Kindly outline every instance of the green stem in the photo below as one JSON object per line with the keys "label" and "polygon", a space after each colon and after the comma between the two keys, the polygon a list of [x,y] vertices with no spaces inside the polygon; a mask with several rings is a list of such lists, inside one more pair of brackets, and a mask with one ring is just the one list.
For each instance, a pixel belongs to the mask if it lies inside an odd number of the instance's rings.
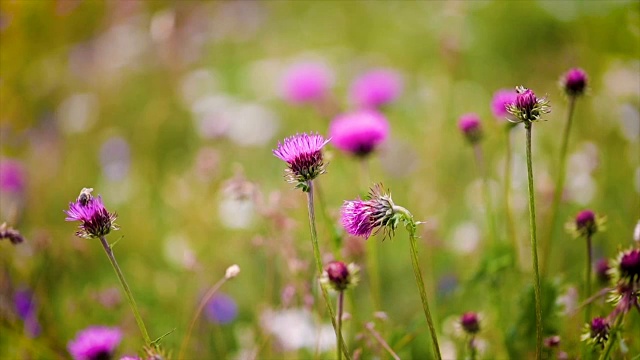
{"label": "green stem", "polygon": [[332,236],[332,243],[331,243],[334,256],[338,257],[342,243],[342,235],[339,228],[336,225],[328,213],[326,203],[324,200],[324,194],[319,184],[315,184],[315,189],[317,197],[320,210],[326,227],[330,232]]}
{"label": "green stem", "polygon": [[468,343],[468,349],[470,356],[470,360],[476,360],[477,356],[477,351],[475,343],[475,336],[471,336],[471,337]]}
{"label": "green stem", "polygon": [[569,137],[576,100],[576,96],[569,96],[569,107],[567,120],[565,124],[561,146],[558,173],[558,177],[556,181],[550,215],[550,221],[548,229],[548,235],[543,241],[543,262],[542,271],[543,275],[546,274],[551,255],[554,231],[557,223],[557,217],[564,186],[566,173],[566,157]]}
{"label": "green stem", "polygon": [[[592,292],[591,283],[591,275],[592,269],[591,271],[592,257],[592,244],[591,235],[587,235],[586,241],[587,245],[587,254],[585,278],[585,299],[589,298]],[[591,312],[591,303],[587,303],[585,309],[585,322],[589,322],[591,318],[590,314]]]}
{"label": "green stem", "polygon": [[101,236],[100,239],[102,245],[107,255],[124,291],[133,313],[137,324],[141,332],[145,342],[145,346],[151,346],[152,342],[149,336],[146,328],[138,310],[135,300],[132,293],[116,260],[111,247],[104,236]]}
{"label": "green stem", "polygon": [[221,279],[205,294],[192,318],[191,322],[186,335],[184,338],[180,348],[178,359],[183,359],[184,352],[188,344],[195,324],[197,320],[200,316],[203,310],[206,305],[215,294],[218,290],[226,281],[227,277],[226,276]]}
{"label": "green stem", "polygon": [[613,326],[611,327],[609,339],[608,339],[604,349],[599,358],[599,360],[606,360],[610,358],[610,354],[617,339],[617,335],[620,330],[619,328],[621,323],[623,319],[624,313],[617,316]]}
{"label": "green stem", "polygon": [[[378,242],[374,241],[367,241],[366,248],[367,246],[367,273],[368,273],[371,290],[371,295],[374,311],[378,311],[382,310],[380,273],[379,270],[378,250],[379,246]],[[356,159],[359,163],[359,171],[360,191],[365,194],[368,190],[370,180],[368,161],[368,157],[360,157]]]}
{"label": "green stem", "polygon": [[[307,202],[312,244],[315,261],[318,274],[321,274],[323,270],[322,266],[322,262],[319,249],[315,217],[313,189],[313,182],[308,180]],[[337,330],[336,318],[335,313],[331,305],[327,291],[324,286],[320,286],[322,295],[331,319],[332,325],[337,336],[338,331]],[[343,351],[345,358],[350,359],[346,346],[343,346]]]}
{"label": "green stem", "polygon": [[485,210],[487,225],[489,230],[490,238],[489,244],[495,244],[497,241],[497,234],[495,222],[493,215],[493,206],[491,198],[490,184],[489,181],[487,171],[484,164],[484,159],[482,149],[479,144],[480,143],[475,143],[473,146],[476,163],[479,171],[482,178],[484,190]]}
{"label": "green stem", "polygon": [[512,174],[512,153],[511,126],[509,126],[505,133],[506,133],[506,150],[504,188],[504,202],[506,217],[507,232],[512,244],[514,252],[514,257],[513,261],[517,266],[520,252],[519,249],[519,244],[516,235],[515,225],[512,212],[510,198],[510,194]]}
{"label": "green stem", "polygon": [[343,309],[344,295],[344,291],[339,291],[338,300],[338,307],[337,326],[337,330],[338,352],[338,360],[342,360],[342,351],[343,347],[342,332],[342,323]]}
{"label": "green stem", "polygon": [[531,138],[532,122],[525,122],[526,136],[526,150],[528,177],[529,206],[530,220],[531,251],[533,260],[534,280],[535,305],[536,321],[536,359],[540,360],[542,353],[542,334],[543,336],[541,301],[540,279],[538,262],[536,230],[535,207],[535,195],[533,175],[532,165],[531,144]]}
{"label": "green stem", "polygon": [[[419,265],[418,259],[417,242],[415,234],[415,224],[412,224],[413,229],[409,230],[412,263],[416,282],[418,286],[424,312],[431,335],[431,339],[433,344],[433,349],[436,359],[440,360],[442,359],[435,328],[429,308],[427,296],[421,271]],[[408,220],[412,222],[414,220]],[[396,206],[394,206],[395,211]]]}

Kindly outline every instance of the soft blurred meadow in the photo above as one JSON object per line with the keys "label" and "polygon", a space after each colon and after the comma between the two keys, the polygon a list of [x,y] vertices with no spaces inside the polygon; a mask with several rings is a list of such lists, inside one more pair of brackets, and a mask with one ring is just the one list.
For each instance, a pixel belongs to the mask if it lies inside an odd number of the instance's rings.
{"label": "soft blurred meadow", "polygon": [[[635,1],[188,1],[0,0],[0,219],[24,235],[23,244],[0,241],[0,359],[69,359],[67,344],[79,331],[93,325],[119,327],[125,335],[115,355],[138,354],[144,342],[99,241],[75,237],[76,223],[65,222],[64,212],[83,187],[90,187],[118,217],[119,230],[107,235],[121,267],[133,291],[152,339],[174,330],[160,341],[174,359],[202,295],[235,263],[242,273],[222,287],[197,323],[185,358],[274,359],[332,358],[336,340],[315,282],[305,195],[283,180],[285,164],[271,154],[279,140],[299,132],[315,131],[327,136],[332,117],[358,107],[348,90],[358,76],[372,69],[390,69],[400,75],[402,89],[397,99],[380,109],[390,123],[390,136],[368,161],[368,176],[359,161],[327,144],[328,172],[317,179],[320,200],[316,204],[321,249],[327,261],[335,258],[361,265],[362,283],[347,292],[345,334],[349,349],[364,359],[391,357],[366,327],[369,322],[402,359],[425,359],[433,355],[410,264],[408,236],[401,228],[391,240],[378,235],[365,240],[344,236],[338,220],[341,202],[364,195],[371,184],[381,182],[420,222],[420,257],[444,359],[465,358],[465,340],[453,326],[462,313],[474,310],[482,315],[480,359],[533,358],[535,336],[523,126],[513,129],[512,205],[516,228],[517,256],[509,255],[504,202],[505,123],[492,115],[490,102],[496,90],[523,85],[550,99],[552,112],[533,127],[533,153],[539,238],[548,238],[551,206],[568,101],[559,85],[560,76],[573,66],[583,68],[589,76],[588,92],[577,101],[568,151],[566,184],[553,233],[553,249],[544,276],[545,335],[561,335],[560,349],[573,359],[581,356],[582,311],[585,244],[565,232],[563,225],[585,207],[607,217],[606,230],[594,236],[594,260],[616,257],[617,251],[633,246],[633,231],[640,214],[640,3]],[[471,111],[480,115],[484,131],[483,146],[500,246],[489,246],[481,180],[471,147],[457,128],[458,117]],[[331,93],[321,104],[288,100],[282,85],[288,69],[300,63],[318,63],[327,73]],[[640,350],[640,312],[634,311],[626,318],[626,359]],[[372,241],[376,242],[381,288],[379,309],[374,303],[367,263]],[[16,311],[17,297],[30,294],[33,310],[28,318]],[[605,315],[612,306],[598,299],[591,313]],[[594,292],[606,286],[596,282]]]}

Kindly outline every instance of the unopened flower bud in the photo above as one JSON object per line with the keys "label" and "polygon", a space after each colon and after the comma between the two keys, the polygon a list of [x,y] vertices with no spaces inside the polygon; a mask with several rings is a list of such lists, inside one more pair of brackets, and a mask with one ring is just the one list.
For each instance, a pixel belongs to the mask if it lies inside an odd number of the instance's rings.
{"label": "unopened flower bud", "polygon": [[232,265],[226,269],[225,278],[227,279],[231,279],[237,277],[240,272],[240,268],[237,264],[233,264],[235,265]]}

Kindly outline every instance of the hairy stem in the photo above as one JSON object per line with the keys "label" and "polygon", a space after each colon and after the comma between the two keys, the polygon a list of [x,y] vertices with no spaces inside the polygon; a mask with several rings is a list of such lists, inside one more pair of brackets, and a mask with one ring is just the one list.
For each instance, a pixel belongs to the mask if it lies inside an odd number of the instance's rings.
{"label": "hairy stem", "polygon": [[434,354],[437,360],[442,360],[436,332],[429,307],[427,296],[421,271],[418,260],[417,242],[415,234],[415,224],[411,224],[413,228],[409,232],[412,263],[415,277],[422,303],[423,309],[428,325],[430,331]]}
{"label": "hairy stem", "polygon": [[128,301],[130,305],[137,324],[141,332],[145,342],[145,346],[151,346],[152,342],[147,331],[147,330],[138,310],[135,300],[132,293],[116,260],[110,244],[109,244],[104,236],[101,236],[100,239],[102,245],[114,269]]}
{"label": "hairy stem", "polygon": [[558,171],[558,175],[555,186],[553,200],[550,213],[550,221],[548,229],[548,235],[543,241],[543,260],[542,273],[545,274],[547,270],[550,259],[553,242],[553,236],[557,221],[558,211],[562,197],[566,173],[566,157],[569,137],[576,100],[576,96],[569,96],[569,107],[567,119],[563,132],[563,136],[561,145]]}
{"label": "hairy stem", "polygon": [[[323,270],[321,257],[319,249],[316,225],[315,217],[313,189],[313,182],[309,180],[307,184],[308,186],[307,199],[308,211],[311,235],[312,246],[317,270],[317,274],[321,274]],[[335,313],[331,305],[327,291],[324,286],[320,286],[321,292],[325,303],[327,307],[336,336],[338,335]],[[346,346],[343,346],[343,351],[345,358],[350,359]]]}
{"label": "hairy stem", "polygon": [[536,230],[535,207],[535,195],[532,164],[531,145],[531,138],[532,122],[525,122],[526,136],[526,152],[528,176],[529,207],[530,219],[531,253],[532,253],[534,277],[535,308],[536,318],[536,359],[540,360],[542,355],[542,338],[543,334],[542,321],[541,298],[540,279],[538,262]]}

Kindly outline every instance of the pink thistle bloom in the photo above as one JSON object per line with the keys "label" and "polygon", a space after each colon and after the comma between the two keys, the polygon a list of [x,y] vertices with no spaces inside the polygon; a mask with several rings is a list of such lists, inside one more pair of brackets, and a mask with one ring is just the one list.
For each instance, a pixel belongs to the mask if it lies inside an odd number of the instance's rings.
{"label": "pink thistle bloom", "polygon": [[459,321],[462,328],[466,333],[470,334],[474,334],[480,331],[480,322],[478,314],[475,312],[465,312],[461,317]]}
{"label": "pink thistle bloom", "polygon": [[394,204],[390,195],[385,193],[381,184],[376,184],[370,191],[365,200],[357,199],[344,202],[341,208],[341,222],[345,230],[351,235],[369,238],[375,229],[376,232],[383,228],[385,232],[385,236],[394,232],[400,220],[395,214],[394,209]]}
{"label": "pink thistle bloom", "polygon": [[507,106],[507,111],[514,116],[516,120],[509,120],[514,123],[538,121],[541,117],[541,116],[550,112],[550,107],[546,98],[538,99],[533,91],[518,85],[516,88],[517,95],[515,101]]}
{"label": "pink thistle bloom", "polygon": [[94,198],[90,193],[93,189],[83,189],[76,202],[69,203],[69,209],[64,212],[67,214],[66,221],[80,221],[79,229],[76,233],[77,237],[88,238],[100,237],[106,235],[112,230],[117,230],[120,228],[114,223],[117,218],[117,213],[109,213],[103,204],[101,197]]}
{"label": "pink thistle bloom", "polygon": [[588,80],[587,75],[582,69],[578,68],[573,68],[566,73],[561,80],[561,85],[567,95],[572,96],[578,96],[583,94],[586,88]]}
{"label": "pink thistle bloom", "polygon": [[298,104],[303,103],[317,102],[325,98],[333,84],[333,75],[330,69],[321,63],[313,62],[305,62],[296,64],[289,68],[283,77],[282,84],[283,97],[289,102]]}
{"label": "pink thistle bloom", "polygon": [[26,174],[23,165],[19,161],[3,158],[0,161],[0,191],[15,193],[21,193],[25,187],[25,180]]}
{"label": "pink thistle bloom", "polygon": [[272,150],[273,154],[288,164],[288,169],[286,169],[286,178],[289,183],[297,183],[299,187],[305,190],[304,184],[309,181],[326,172],[325,166],[323,159],[322,149],[330,140],[325,140],[322,135],[315,133],[306,134],[302,133],[284,139],[282,143],[278,142],[277,149]]}
{"label": "pink thistle bloom", "polygon": [[495,92],[491,103],[491,107],[492,113],[496,119],[502,120],[506,120],[510,115],[507,109],[507,105],[514,103],[518,94],[512,90],[502,89]]}
{"label": "pink thistle bloom", "polygon": [[78,333],[74,339],[68,343],[68,350],[74,360],[92,360],[109,359],[113,357],[113,352],[119,344],[122,338],[122,334],[119,329],[107,327],[96,326],[85,329]]}
{"label": "pink thistle bloom", "polygon": [[482,135],[482,131],[481,126],[480,119],[478,115],[474,113],[463,114],[459,119],[458,126],[460,130],[465,136],[469,142],[473,144],[477,142],[481,139]]}
{"label": "pink thistle bloom", "polygon": [[357,106],[364,108],[377,108],[392,102],[398,98],[402,94],[403,84],[402,78],[397,71],[390,69],[375,69],[364,74],[357,78],[353,83],[350,90],[350,101]]}
{"label": "pink thistle bloom", "polygon": [[385,117],[377,111],[367,110],[362,110],[354,112],[340,115],[333,120],[330,125],[329,131],[332,142],[338,149],[357,156],[364,157],[370,154],[376,147],[387,139],[389,132],[389,125]]}

